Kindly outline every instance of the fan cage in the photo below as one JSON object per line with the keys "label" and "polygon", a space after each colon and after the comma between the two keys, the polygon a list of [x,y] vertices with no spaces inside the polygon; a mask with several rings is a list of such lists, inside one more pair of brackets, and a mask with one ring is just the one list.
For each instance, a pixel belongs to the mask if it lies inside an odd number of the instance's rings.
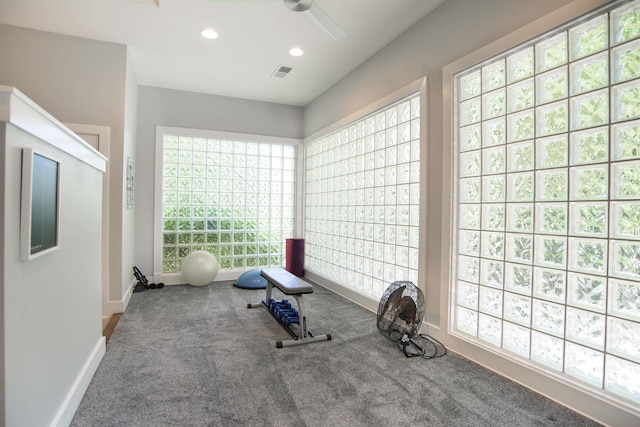
{"label": "fan cage", "polygon": [[377,315],[377,326],[381,334],[393,342],[401,340],[405,334],[409,337],[416,335],[421,325],[425,311],[425,300],[422,291],[410,281],[396,281],[391,284],[382,295],[378,308]]}

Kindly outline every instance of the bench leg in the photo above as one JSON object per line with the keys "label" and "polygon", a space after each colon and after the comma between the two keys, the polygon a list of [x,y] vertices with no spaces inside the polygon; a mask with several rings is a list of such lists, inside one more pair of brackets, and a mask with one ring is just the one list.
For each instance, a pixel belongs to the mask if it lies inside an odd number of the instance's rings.
{"label": "bench leg", "polygon": [[[330,334],[314,336],[307,330],[307,322],[305,306],[302,293],[297,295],[292,295],[295,299],[298,307],[299,321],[299,333],[297,333],[278,319],[282,326],[296,339],[286,340],[280,340],[276,341],[276,347],[280,348],[305,344],[322,341],[328,341],[332,339]],[[267,280],[266,295],[264,300],[260,302],[247,304],[247,308],[265,307],[270,312],[267,301],[271,300],[273,286],[271,282]],[[271,313],[274,317],[276,316],[272,313]]]}
{"label": "bench leg", "polygon": [[306,344],[323,341],[330,341],[332,338],[330,333],[325,335],[320,335],[306,338],[305,340],[300,339],[296,340],[292,340],[276,341],[276,347],[279,348],[294,346]]}
{"label": "bench leg", "polygon": [[270,299],[271,299],[273,284],[269,281],[267,281],[266,291],[266,295],[264,300],[260,302],[256,303],[251,303],[247,304],[247,308],[255,308],[260,307]]}
{"label": "bench leg", "polygon": [[304,303],[302,295],[294,295],[298,307],[299,317],[300,334],[299,338],[303,340],[307,338],[307,329],[305,309]]}

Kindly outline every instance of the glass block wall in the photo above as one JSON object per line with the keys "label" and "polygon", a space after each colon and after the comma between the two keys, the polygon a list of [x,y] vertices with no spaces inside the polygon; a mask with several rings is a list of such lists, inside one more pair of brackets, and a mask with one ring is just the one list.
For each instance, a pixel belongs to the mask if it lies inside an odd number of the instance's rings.
{"label": "glass block wall", "polygon": [[203,137],[183,136],[179,134],[165,134],[163,138],[162,207],[163,240],[162,259],[162,273],[180,272],[182,259],[193,250],[206,250],[215,255],[222,269],[248,269],[284,265],[285,239],[293,237],[295,201],[295,162],[296,148],[292,145]]}
{"label": "glass block wall", "polygon": [[337,283],[378,299],[390,283],[397,280],[408,280],[417,284],[419,234],[420,148],[420,96],[416,94],[360,119],[308,144],[306,150],[306,196],[305,231],[306,267]]}
{"label": "glass block wall", "polygon": [[593,387],[640,405],[640,174],[640,1],[614,3],[606,9],[456,75],[455,80],[456,130],[454,175],[456,192],[454,239],[453,329],[471,339]]}

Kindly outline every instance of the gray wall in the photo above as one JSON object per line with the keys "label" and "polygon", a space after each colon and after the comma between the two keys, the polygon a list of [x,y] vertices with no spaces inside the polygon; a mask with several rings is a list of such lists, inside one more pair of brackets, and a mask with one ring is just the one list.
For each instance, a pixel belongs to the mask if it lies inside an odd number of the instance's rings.
{"label": "gray wall", "polygon": [[[132,256],[134,248],[123,248],[123,230],[126,226],[127,217],[123,213],[123,155],[125,146],[134,142],[125,140],[125,108],[132,103],[135,112],[135,101],[130,99],[132,95],[126,93],[127,81],[127,47],[123,45],[84,39],[0,24],[0,84],[14,86],[55,117],[62,122],[106,126],[111,127],[110,156],[108,165],[110,184],[109,240],[108,245],[110,264],[110,299],[123,301],[125,291],[130,285],[132,275],[129,266],[134,260],[123,261],[123,253]],[[136,126],[130,120],[126,126]],[[133,245],[132,238],[126,244]]]}
{"label": "gray wall", "polygon": [[422,190],[422,208],[427,217],[426,239],[421,239],[427,246],[422,248],[420,271],[426,272],[426,284],[421,284],[421,288],[426,290],[427,311],[425,320],[431,324],[439,326],[440,320],[440,292],[446,292],[448,284],[440,283],[441,248],[442,230],[441,206],[442,202],[442,168],[443,106],[442,67],[566,4],[572,0],[448,0],[304,108],[304,129],[305,137],[313,134],[418,79],[427,76],[428,113],[422,112],[422,126],[426,127],[428,145],[423,142],[423,150],[428,153],[426,167],[428,188]]}
{"label": "gray wall", "polygon": [[301,139],[303,135],[302,128],[302,108],[277,104],[144,86],[140,86],[138,96],[138,127],[136,157],[135,193],[136,213],[135,233],[136,239],[136,263],[147,276],[153,271],[153,231],[155,178],[155,154],[156,126],[165,126],[190,128]]}
{"label": "gray wall", "polygon": [[16,87],[62,122],[68,122],[111,126],[112,138],[114,133],[122,138],[123,130],[123,110],[125,91],[126,46],[72,37],[0,24],[0,84]]}

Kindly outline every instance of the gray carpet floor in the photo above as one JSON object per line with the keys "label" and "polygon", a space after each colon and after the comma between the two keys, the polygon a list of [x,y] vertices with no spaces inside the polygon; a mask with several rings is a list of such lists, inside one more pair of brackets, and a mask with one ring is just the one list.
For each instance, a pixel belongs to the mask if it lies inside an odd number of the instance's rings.
{"label": "gray carpet floor", "polygon": [[72,426],[457,426],[593,426],[597,424],[566,408],[457,355],[450,354],[438,359],[406,358],[396,345],[378,334],[374,314],[319,286],[305,298],[310,330],[318,334],[331,333],[332,341],[279,349],[273,343],[290,337],[264,308],[246,309],[247,303],[261,301],[265,291],[234,288],[229,281],[202,287],[177,285],[135,294],[110,339],[106,353],[72,421]]}

